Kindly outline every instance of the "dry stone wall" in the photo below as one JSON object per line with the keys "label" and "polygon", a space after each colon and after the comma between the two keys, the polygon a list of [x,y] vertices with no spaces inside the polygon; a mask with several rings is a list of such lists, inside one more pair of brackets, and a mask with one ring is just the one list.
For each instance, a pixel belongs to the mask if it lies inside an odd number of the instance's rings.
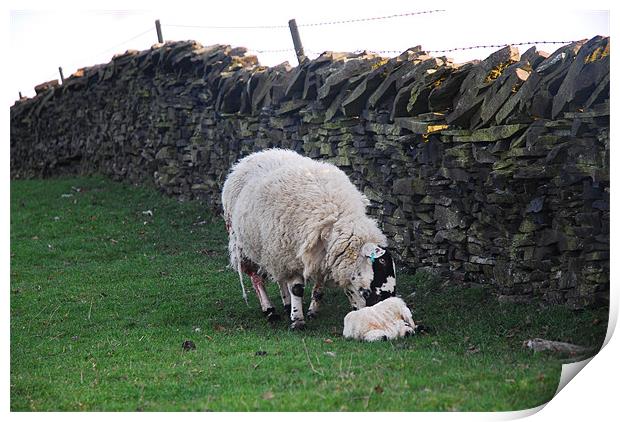
{"label": "dry stone wall", "polygon": [[50,83],[38,85],[36,98],[20,100],[11,109],[11,178],[23,178],[96,173],[136,183],[153,183],[161,190],[182,200],[200,198],[214,211],[220,213],[220,191],[229,167],[242,156],[269,147],[291,148],[313,158],[330,161],[342,168],[371,201],[370,213],[378,219],[402,265],[414,270],[428,270],[451,282],[492,285],[501,299],[515,301],[537,300],[580,308],[608,303],[609,284],[609,38],[597,37],[564,46],[550,55],[531,49],[521,54],[513,47],[502,48],[484,60],[458,64],[445,57],[431,57],[417,46],[389,60],[369,53],[326,53],[293,69],[287,64],[265,68],[242,48],[220,45],[204,47],[193,41],[159,44],[146,51],[128,51],[106,64],[81,69],[60,85]]}

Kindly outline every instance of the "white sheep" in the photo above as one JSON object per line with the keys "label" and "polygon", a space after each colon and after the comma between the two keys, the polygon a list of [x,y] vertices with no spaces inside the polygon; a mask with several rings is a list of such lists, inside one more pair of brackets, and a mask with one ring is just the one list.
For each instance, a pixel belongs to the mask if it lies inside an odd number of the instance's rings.
{"label": "white sheep", "polygon": [[[279,318],[270,302],[265,290],[263,277],[259,273],[259,267],[238,253],[235,230],[231,230],[232,212],[239,196],[244,187],[251,185],[257,180],[289,161],[313,161],[310,159],[302,156],[294,151],[274,148],[255,153],[245,157],[236,163],[231,169],[222,189],[222,204],[225,222],[229,237],[229,252],[231,267],[238,270],[244,300],[248,303],[242,277],[244,272],[249,275],[263,312],[270,321]],[[280,286],[282,298],[288,314],[290,312],[290,301],[288,288]]]}
{"label": "white sheep", "polygon": [[410,335],[415,332],[416,326],[412,318],[411,312],[403,300],[397,297],[390,297],[372,306],[350,312],[345,316],[343,334],[344,338],[349,338],[366,341],[389,340]]}
{"label": "white sheep", "polygon": [[279,284],[283,302],[286,309],[290,308],[291,328],[302,328],[305,324],[302,303],[304,285],[310,280],[315,282],[309,316],[317,313],[323,280],[330,280],[345,290],[352,307],[358,309],[393,295],[395,279],[394,263],[389,252],[385,250],[387,239],[377,226],[375,221],[366,216],[365,211],[368,201],[355,187],[344,173],[333,165],[309,159],[289,150],[271,149],[253,154],[239,161],[232,169],[223,187],[222,200],[226,222],[229,232],[229,248],[231,265],[238,270],[241,278],[243,272],[249,274],[263,311],[270,320],[278,317],[265,291],[263,278],[266,274]]}

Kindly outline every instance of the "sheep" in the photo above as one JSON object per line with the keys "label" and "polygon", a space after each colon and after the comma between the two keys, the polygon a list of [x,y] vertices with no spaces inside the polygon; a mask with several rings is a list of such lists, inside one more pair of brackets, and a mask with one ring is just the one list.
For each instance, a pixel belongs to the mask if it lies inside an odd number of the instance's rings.
{"label": "sheep", "polygon": [[416,332],[416,326],[412,318],[412,314],[403,300],[397,297],[391,297],[372,306],[358,310],[349,312],[345,317],[344,322],[343,337],[366,341],[389,340],[410,335]]}
{"label": "sheep", "polygon": [[323,284],[328,279],[344,290],[353,309],[363,308],[395,294],[395,267],[390,253],[386,250],[387,240],[375,221],[366,216],[365,209],[369,202],[355,187],[344,173],[334,165],[309,159],[289,150],[271,149],[252,154],[241,160],[231,170],[222,189],[222,203],[229,236],[229,250],[231,267],[236,268],[241,280],[244,272],[249,275],[263,311],[271,321],[279,318],[265,291],[263,279],[268,276],[279,284],[282,300],[292,322],[291,329],[302,329],[305,325],[302,302],[304,287],[310,280],[315,281],[308,317],[317,316]]}
{"label": "sheep", "polygon": [[[222,189],[222,205],[226,227],[229,235],[229,251],[231,267],[238,270],[244,299],[247,304],[247,297],[242,279],[242,273],[246,273],[250,278],[262,310],[270,322],[280,319],[271,303],[265,290],[263,277],[260,273],[258,266],[244,257],[237,258],[236,241],[235,232],[231,230],[232,212],[239,196],[244,187],[275,169],[280,167],[288,161],[298,161],[311,162],[311,159],[304,157],[293,151],[274,148],[247,156],[232,167]],[[288,289],[280,287],[282,299],[285,304],[285,310],[290,314],[290,300],[288,296]]]}

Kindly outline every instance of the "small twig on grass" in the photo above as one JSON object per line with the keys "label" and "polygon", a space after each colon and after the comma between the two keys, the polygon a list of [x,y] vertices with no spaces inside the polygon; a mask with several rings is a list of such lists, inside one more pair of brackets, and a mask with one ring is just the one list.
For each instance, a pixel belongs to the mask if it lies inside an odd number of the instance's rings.
{"label": "small twig on grass", "polygon": [[366,409],[368,408],[370,398],[373,392],[374,388],[373,386],[370,391],[368,395],[365,397],[364,406],[363,408]]}
{"label": "small twig on grass", "polygon": [[35,319],[47,308],[48,308],[49,305],[46,305],[32,318]]}
{"label": "small twig on grass", "polygon": [[309,357],[309,355],[306,344],[305,343],[305,339],[302,338],[302,343],[304,347],[305,352],[307,359],[308,362],[312,371],[322,376],[323,376],[323,372],[322,371],[318,371],[313,365]]}
{"label": "small twig on grass", "polygon": [[91,297],[91,301],[90,305],[87,319],[88,319],[89,322],[91,318],[92,304],[93,306],[93,300]]}
{"label": "small twig on grass", "polygon": [[45,322],[47,324],[49,323],[56,312],[60,307],[62,305],[58,305],[52,312],[49,316]]}

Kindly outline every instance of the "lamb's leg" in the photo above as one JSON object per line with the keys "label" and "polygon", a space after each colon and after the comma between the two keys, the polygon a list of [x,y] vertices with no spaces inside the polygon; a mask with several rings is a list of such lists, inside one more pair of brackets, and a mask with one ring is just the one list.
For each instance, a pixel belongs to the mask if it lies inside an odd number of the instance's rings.
{"label": "lamb's leg", "polygon": [[308,309],[307,315],[308,319],[312,319],[317,317],[321,299],[323,298],[323,285],[322,281],[316,281],[313,287],[311,297],[311,302]]}
{"label": "lamb's leg", "polygon": [[384,341],[390,339],[390,338],[384,330],[376,329],[375,330],[371,330],[367,332],[363,335],[362,340],[370,342],[383,340]]}
{"label": "lamb's leg", "polygon": [[304,285],[303,281],[299,276],[287,281],[287,286],[290,294],[291,302],[291,329],[301,329],[305,328],[305,322],[303,312],[303,301]]}
{"label": "lamb's leg", "polygon": [[252,281],[252,285],[254,289],[260,304],[263,314],[267,317],[268,321],[275,321],[280,319],[280,316],[275,312],[275,308],[271,303],[267,294],[265,290],[263,278],[256,273],[252,272],[249,275]]}

